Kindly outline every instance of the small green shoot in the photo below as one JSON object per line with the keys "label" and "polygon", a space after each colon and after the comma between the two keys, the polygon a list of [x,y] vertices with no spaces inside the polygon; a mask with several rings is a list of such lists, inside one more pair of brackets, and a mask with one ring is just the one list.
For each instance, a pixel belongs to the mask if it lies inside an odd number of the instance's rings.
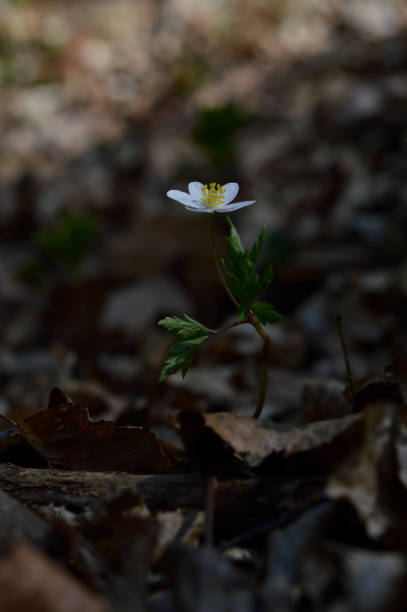
{"label": "small green shoot", "polygon": [[182,340],[177,342],[170,350],[159,380],[163,381],[180,369],[184,378],[197,351],[200,346],[208,337],[212,332],[203,325],[190,317],[184,314],[184,319],[176,317],[167,317],[159,321],[158,324],[177,336]]}
{"label": "small green shoot", "polygon": [[68,268],[72,270],[77,269],[92,248],[96,234],[96,227],[95,222],[90,216],[73,213],[69,213],[64,216],[61,222],[51,229],[42,231],[35,234],[34,238],[34,242],[50,255],[56,258]]}

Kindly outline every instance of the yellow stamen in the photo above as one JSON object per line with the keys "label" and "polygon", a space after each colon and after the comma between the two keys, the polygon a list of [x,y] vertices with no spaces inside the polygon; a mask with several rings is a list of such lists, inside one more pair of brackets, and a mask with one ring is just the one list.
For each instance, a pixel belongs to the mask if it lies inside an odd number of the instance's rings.
{"label": "yellow stamen", "polygon": [[225,189],[220,185],[213,182],[208,187],[207,183],[201,188],[202,194],[201,202],[209,208],[213,208],[218,206],[224,203],[225,195]]}

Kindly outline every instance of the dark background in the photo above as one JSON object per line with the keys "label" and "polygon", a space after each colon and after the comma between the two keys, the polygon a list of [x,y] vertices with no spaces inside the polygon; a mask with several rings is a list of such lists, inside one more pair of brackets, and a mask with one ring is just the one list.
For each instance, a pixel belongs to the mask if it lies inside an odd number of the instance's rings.
{"label": "dark background", "polygon": [[[187,313],[212,328],[229,322],[234,310],[219,282],[211,257],[206,215],[191,215],[164,194],[170,188],[186,190],[190,180],[240,183],[239,200],[256,199],[257,203],[232,215],[248,247],[266,223],[269,231],[262,263],[274,262],[275,282],[266,297],[286,319],[269,330],[272,340],[270,359],[271,383],[264,414],[302,422],[301,401],[304,382],[334,387],[346,378],[336,323],[337,314],[342,314],[355,377],[376,376],[406,343],[407,262],[406,255],[407,49],[406,10],[404,2],[217,1],[100,1],[90,2],[0,2],[0,335],[0,410],[18,420],[45,406],[50,388],[56,385],[88,404],[94,417],[108,416],[122,423],[149,424],[159,429],[168,410],[192,404],[200,409],[229,409],[250,415],[256,398],[258,338],[244,326],[206,345],[185,380],[178,376],[158,385],[158,375],[172,340],[156,323],[164,315]],[[219,249],[226,226],[224,216],[216,215]]]}

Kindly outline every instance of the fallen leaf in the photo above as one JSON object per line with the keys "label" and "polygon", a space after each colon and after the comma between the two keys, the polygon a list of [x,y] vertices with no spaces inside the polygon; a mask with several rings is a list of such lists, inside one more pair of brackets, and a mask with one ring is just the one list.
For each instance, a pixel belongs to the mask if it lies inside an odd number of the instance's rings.
{"label": "fallen leaf", "polygon": [[10,549],[7,555],[0,559],[0,612],[6,612],[26,610],[33,612],[76,612],[81,609],[87,612],[108,612],[108,607],[101,598],[91,592],[83,586],[72,576],[56,563],[25,542],[16,542]]}
{"label": "fallen leaf", "polygon": [[89,519],[83,521],[81,530],[107,564],[117,572],[124,572],[131,562],[136,566],[146,562],[150,559],[157,535],[157,527],[141,495],[126,489],[118,495],[105,501],[96,514]]}
{"label": "fallen leaf", "polygon": [[345,399],[343,394],[344,390],[344,386],[341,382],[331,379],[315,379],[304,385],[302,397],[304,420],[307,423],[335,418],[339,418],[351,414],[352,410],[350,405]]}
{"label": "fallen leaf", "polygon": [[205,526],[205,514],[203,511],[195,512],[186,511],[180,508],[174,511],[163,511],[156,513],[155,518],[159,527],[156,544],[153,555],[154,560],[160,559],[169,547],[178,542],[193,548],[197,548],[203,535]]}
{"label": "fallen leaf", "polygon": [[11,540],[24,539],[37,546],[57,556],[62,557],[67,554],[67,544],[64,539],[50,524],[45,521],[37,514],[25,506],[19,501],[2,490],[0,490],[0,551],[6,549]]}
{"label": "fallen leaf", "polygon": [[168,458],[161,447],[155,434],[148,430],[140,427],[121,427],[107,421],[93,422],[89,417],[88,409],[73,402],[58,389],[51,391],[48,409],[37,412],[20,423],[19,430],[28,443],[53,466],[68,469],[95,471],[113,470],[135,473],[159,473],[168,471],[170,463]]}
{"label": "fallen leaf", "polygon": [[278,431],[267,429],[261,421],[249,417],[236,415],[229,413],[210,413],[204,415],[205,425],[218,435],[221,439],[232,447],[236,455],[246,461],[252,468],[261,464],[263,460],[273,454],[281,453],[286,456],[315,449],[333,441],[335,437],[346,431],[360,420],[360,415],[351,415],[335,419],[311,423],[301,427],[292,428],[286,431]]}
{"label": "fallen leaf", "polygon": [[393,384],[374,383],[358,395],[357,402],[363,411],[363,435],[361,444],[350,450],[348,457],[340,464],[331,477],[327,486],[327,495],[332,498],[346,498],[352,503],[365,523],[369,536],[376,538],[381,536],[405,522],[405,514],[407,510],[407,452],[404,434],[407,430],[407,419],[405,406],[400,403],[400,396]]}

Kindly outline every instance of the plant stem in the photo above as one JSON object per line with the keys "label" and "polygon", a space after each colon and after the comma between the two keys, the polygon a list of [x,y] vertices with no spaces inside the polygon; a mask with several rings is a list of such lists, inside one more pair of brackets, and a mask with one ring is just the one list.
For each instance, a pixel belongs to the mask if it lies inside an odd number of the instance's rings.
{"label": "plant stem", "polygon": [[235,321],[232,323],[216,329],[214,330],[210,329],[212,336],[227,331],[233,328],[244,324],[249,322],[249,321],[248,317],[247,319],[241,322]]}
{"label": "plant stem", "polygon": [[337,315],[337,325],[344,357],[346,369],[348,383],[355,400],[357,394],[353,376],[352,373],[350,362],[346,345],[343,332],[342,317],[341,315]]}
{"label": "plant stem", "polygon": [[214,213],[210,213],[209,216],[210,229],[211,245],[212,252],[217,270],[219,276],[223,284],[226,291],[237,308],[239,305],[238,301],[235,298],[227,285],[223,272],[220,260],[217,253],[216,249],[214,231],[214,220],[213,222]]}
{"label": "plant stem", "polygon": [[248,322],[251,323],[263,341],[263,346],[261,352],[261,366],[260,389],[256,408],[252,418],[259,418],[261,414],[264,404],[267,386],[268,370],[268,358],[270,342],[270,338],[267,334],[255,315],[251,313],[248,318]]}

